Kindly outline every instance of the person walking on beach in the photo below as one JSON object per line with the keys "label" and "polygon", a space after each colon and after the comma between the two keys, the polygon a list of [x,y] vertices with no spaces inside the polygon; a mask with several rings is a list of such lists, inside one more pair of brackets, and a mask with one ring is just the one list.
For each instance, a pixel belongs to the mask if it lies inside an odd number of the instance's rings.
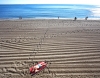
{"label": "person walking on beach", "polygon": [[59,15],[58,18],[59,20]]}
{"label": "person walking on beach", "polygon": [[22,19],[21,15],[20,17],[19,15],[19,19]]}
{"label": "person walking on beach", "polygon": [[77,19],[77,17],[75,17],[74,20],[75,22]]}
{"label": "person walking on beach", "polygon": [[85,17],[85,20],[89,19],[87,18],[89,17]]}

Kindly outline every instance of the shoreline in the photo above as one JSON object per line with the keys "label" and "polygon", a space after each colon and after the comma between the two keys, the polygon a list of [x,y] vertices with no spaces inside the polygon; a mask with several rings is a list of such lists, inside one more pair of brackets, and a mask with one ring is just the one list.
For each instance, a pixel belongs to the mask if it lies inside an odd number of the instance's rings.
{"label": "shoreline", "polygon": [[[8,19],[4,19],[0,18],[0,21],[5,20],[3,21],[10,20],[74,20],[74,18],[23,18],[21,19],[17,18],[13,18],[9,19],[8,17]],[[84,19],[86,18],[77,18],[76,22],[78,20],[83,20],[83,21],[86,20],[85,21],[90,20],[100,20],[100,18],[88,18],[87,20]]]}

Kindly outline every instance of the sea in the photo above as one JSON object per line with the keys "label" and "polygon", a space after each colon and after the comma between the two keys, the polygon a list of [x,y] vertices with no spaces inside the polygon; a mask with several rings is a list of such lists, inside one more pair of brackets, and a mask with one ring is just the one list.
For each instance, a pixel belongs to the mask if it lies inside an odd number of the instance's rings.
{"label": "sea", "polygon": [[96,5],[91,5],[75,4],[0,4],[0,19],[18,19],[20,17],[24,19],[27,18],[35,18],[33,19],[37,18],[41,18],[39,19],[44,18],[44,19],[47,18],[75,18],[73,17],[82,18],[86,18],[84,17],[93,18],[100,18],[100,6]]}

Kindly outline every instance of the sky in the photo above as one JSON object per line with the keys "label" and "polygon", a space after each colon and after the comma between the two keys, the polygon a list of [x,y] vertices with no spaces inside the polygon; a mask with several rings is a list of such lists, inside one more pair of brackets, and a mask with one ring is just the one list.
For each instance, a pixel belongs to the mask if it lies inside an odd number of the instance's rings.
{"label": "sky", "polygon": [[96,5],[100,5],[99,0],[0,0],[0,4],[85,4]]}

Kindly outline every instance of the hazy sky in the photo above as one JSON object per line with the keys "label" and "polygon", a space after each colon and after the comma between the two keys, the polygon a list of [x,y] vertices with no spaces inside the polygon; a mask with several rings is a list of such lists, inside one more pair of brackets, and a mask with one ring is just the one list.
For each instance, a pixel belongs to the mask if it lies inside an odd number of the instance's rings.
{"label": "hazy sky", "polygon": [[89,4],[100,5],[99,0],[0,0],[0,4]]}

